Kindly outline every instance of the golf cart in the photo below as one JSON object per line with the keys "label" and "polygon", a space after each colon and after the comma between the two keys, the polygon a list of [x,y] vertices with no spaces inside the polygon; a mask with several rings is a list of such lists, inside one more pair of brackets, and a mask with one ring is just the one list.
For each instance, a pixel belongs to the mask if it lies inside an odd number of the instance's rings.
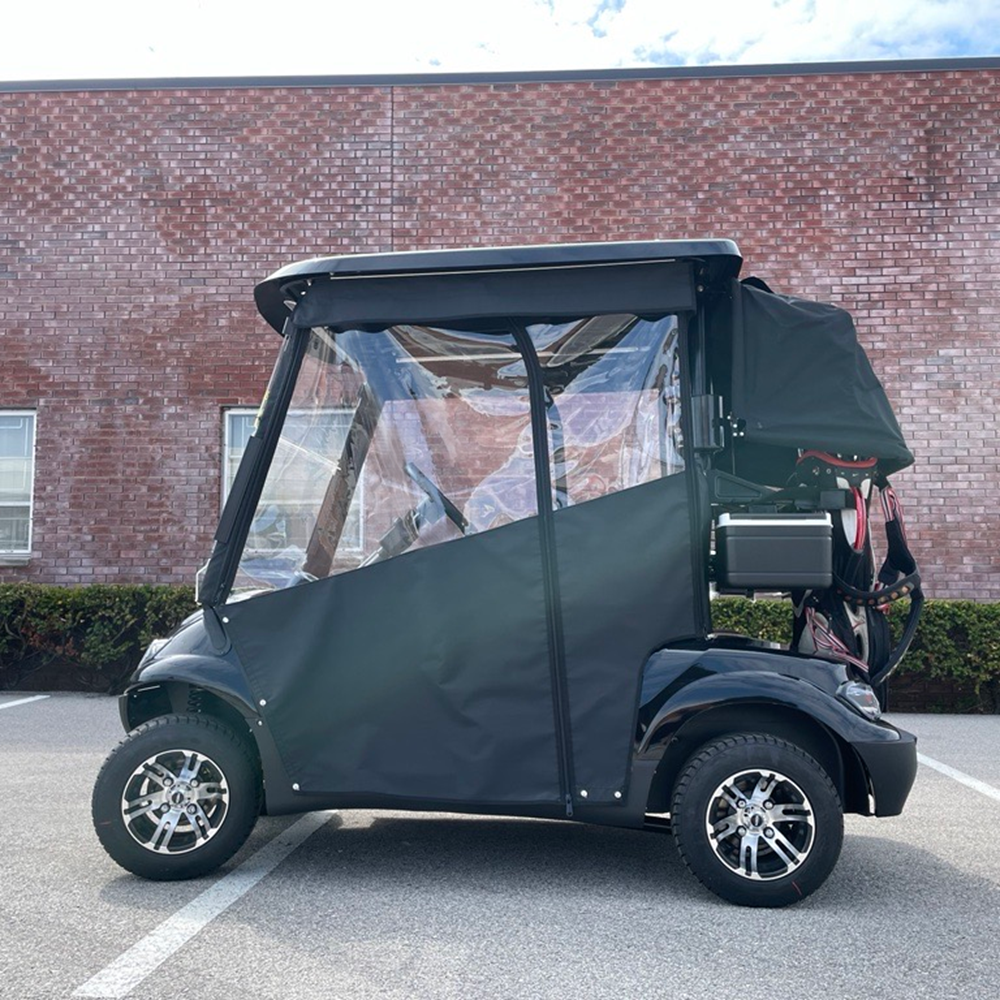
{"label": "golf cart", "polygon": [[[738,904],[781,907],[822,885],[841,852],[843,811],[887,817],[901,812],[916,771],[915,738],[881,720],[886,682],[913,635],[923,598],[888,476],[913,460],[845,311],[775,294],[756,279],[739,280],[741,254],[728,239],[466,249],[331,257],[286,266],[256,287],[256,306],[281,339],[276,365],[221,517],[210,559],[199,575],[199,611],[146,652],[119,704],[127,738],[109,757],[96,782],[92,809],[99,839],[118,864],[148,879],[185,879],[215,870],[241,847],[259,816],[338,808],[434,810],[560,819],[672,833],[688,867],[711,891]],[[788,594],[793,639],[788,647],[712,632],[715,595]],[[868,520],[877,490],[886,514],[886,559],[876,571]],[[910,608],[903,636],[892,646],[883,610],[904,597]]]}

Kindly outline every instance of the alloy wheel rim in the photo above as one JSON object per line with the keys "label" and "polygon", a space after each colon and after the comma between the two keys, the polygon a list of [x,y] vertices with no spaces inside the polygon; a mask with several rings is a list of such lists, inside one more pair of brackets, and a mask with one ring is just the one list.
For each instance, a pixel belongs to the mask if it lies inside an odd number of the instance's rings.
{"label": "alloy wheel rim", "polygon": [[163,751],[149,757],[136,767],[125,784],[121,802],[121,816],[130,836],[145,849],[160,855],[179,855],[201,848],[218,833],[229,811],[230,793],[224,773],[215,761],[198,751],[177,748]]}
{"label": "alloy wheel rim", "polygon": [[814,810],[806,794],[796,782],[780,772],[769,769],[748,769],[733,773],[718,785],[710,798],[705,817],[706,832],[715,857],[732,872],[750,881],[770,881],[788,876],[801,867],[814,847],[816,831]]}

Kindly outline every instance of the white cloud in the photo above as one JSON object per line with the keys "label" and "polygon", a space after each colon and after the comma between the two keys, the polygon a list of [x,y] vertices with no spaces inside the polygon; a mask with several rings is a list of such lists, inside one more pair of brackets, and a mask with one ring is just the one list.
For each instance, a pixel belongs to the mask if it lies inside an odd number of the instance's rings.
{"label": "white cloud", "polygon": [[682,14],[669,24],[658,0],[629,0],[621,12],[611,17],[608,32],[621,49],[629,48],[641,58],[660,62],[672,56],[680,64],[729,63],[765,63],[881,58],[937,57],[965,54],[986,54],[1000,52],[1000,10],[992,0],[839,0],[716,0],[711,7],[711,15],[695,19]]}
{"label": "white cloud", "polygon": [[49,0],[41,18],[37,9],[19,3],[4,13],[6,45],[0,60],[0,79],[23,79],[224,75],[345,74],[524,70],[926,57],[1000,53],[1000,9],[992,0],[720,0],[699,6],[672,0],[364,0],[295,0],[281,9],[270,0],[151,0],[143,5],[123,0]]}

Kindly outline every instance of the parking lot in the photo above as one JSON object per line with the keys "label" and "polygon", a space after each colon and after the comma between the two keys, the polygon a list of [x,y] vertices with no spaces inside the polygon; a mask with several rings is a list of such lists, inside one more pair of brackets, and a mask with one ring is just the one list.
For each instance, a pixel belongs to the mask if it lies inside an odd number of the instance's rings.
{"label": "parking lot", "polygon": [[188,883],[146,883],[122,871],[102,852],[89,822],[92,781],[104,757],[121,736],[114,698],[77,695],[32,696],[0,694],[0,836],[4,848],[0,889],[0,998],[141,997],[151,1000],[228,996],[264,998],[723,997],[935,998],[1000,997],[1000,850],[1000,717],[894,716],[892,721],[919,734],[922,763],[905,815],[881,821],[848,816],[843,856],[826,886],[799,906],[776,912],[735,908],[712,897],[685,871],[669,837],[540,821],[363,811],[262,819],[244,850],[217,876]]}

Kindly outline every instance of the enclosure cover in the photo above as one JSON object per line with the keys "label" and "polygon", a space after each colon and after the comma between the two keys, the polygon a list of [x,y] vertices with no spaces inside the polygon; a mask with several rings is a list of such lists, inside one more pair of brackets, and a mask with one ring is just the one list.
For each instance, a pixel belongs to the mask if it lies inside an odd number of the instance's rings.
{"label": "enclosure cover", "polygon": [[[620,804],[625,800],[642,668],[652,650],[701,629],[690,483],[682,436],[682,318],[663,306],[690,303],[690,282],[670,281],[679,270],[659,268],[660,316],[605,313],[552,322],[554,297],[537,305],[545,318],[463,326],[396,323],[381,329],[297,328],[288,337],[303,343],[288,408],[249,528],[236,582],[252,596],[225,606],[228,630],[290,778],[304,794],[389,796],[430,803],[565,805],[568,795],[578,802]],[[579,275],[565,287],[553,274],[551,290],[581,293]],[[525,288],[508,286],[514,302]],[[595,286],[610,272],[594,272]]]}
{"label": "enclosure cover", "polygon": [[783,296],[744,283],[740,288],[733,352],[733,408],[735,417],[744,421],[747,441],[752,444],[791,447],[878,458],[882,470],[887,474],[911,464],[913,460],[883,389],[859,343],[851,316],[835,306]]}

